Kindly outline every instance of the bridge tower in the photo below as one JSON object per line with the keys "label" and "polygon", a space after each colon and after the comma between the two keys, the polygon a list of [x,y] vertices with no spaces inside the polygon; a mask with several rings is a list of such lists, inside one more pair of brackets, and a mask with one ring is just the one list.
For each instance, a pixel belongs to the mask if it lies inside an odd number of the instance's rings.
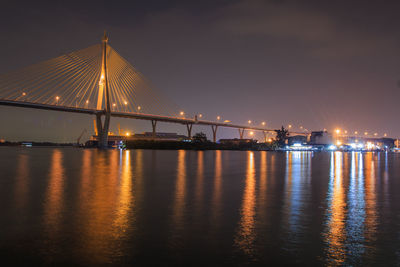
{"label": "bridge tower", "polygon": [[102,109],[103,95],[105,90],[105,99],[104,120],[104,124],[102,121],[102,114],[96,114],[96,125],[98,137],[98,144],[99,148],[107,148],[108,144],[108,137],[110,122],[111,113],[110,96],[108,79],[107,58],[107,50],[108,38],[106,32],[104,32],[104,36],[102,42],[102,66],[101,75],[99,83],[99,89],[97,105],[98,110]]}

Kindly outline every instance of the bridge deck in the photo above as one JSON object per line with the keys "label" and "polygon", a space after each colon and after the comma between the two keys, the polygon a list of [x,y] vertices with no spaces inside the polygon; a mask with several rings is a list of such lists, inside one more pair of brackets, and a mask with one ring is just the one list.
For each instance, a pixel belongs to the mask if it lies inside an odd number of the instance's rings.
{"label": "bridge deck", "polygon": [[[275,129],[268,129],[260,127],[256,127],[248,125],[242,125],[227,123],[211,121],[201,120],[197,120],[190,118],[183,118],[167,116],[156,115],[139,113],[117,112],[111,112],[111,117],[116,117],[136,119],[147,120],[153,120],[165,122],[184,124],[193,124],[214,126],[234,128],[267,132],[275,132]],[[56,111],[77,113],[93,115],[99,114],[103,114],[106,112],[103,110],[87,109],[83,108],[66,106],[43,104],[29,102],[23,101],[18,101],[12,100],[0,99],[0,105],[18,107],[39,109],[46,110]]]}

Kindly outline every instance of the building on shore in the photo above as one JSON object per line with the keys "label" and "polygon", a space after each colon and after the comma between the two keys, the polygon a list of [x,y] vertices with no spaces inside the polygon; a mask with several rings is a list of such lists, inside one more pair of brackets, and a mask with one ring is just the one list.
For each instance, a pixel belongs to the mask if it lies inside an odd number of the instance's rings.
{"label": "building on shore", "polygon": [[308,143],[307,136],[303,135],[295,135],[293,136],[289,136],[287,139],[288,142],[287,143],[288,145],[299,144],[304,144]]}
{"label": "building on shore", "polygon": [[[119,146],[129,141],[160,141],[158,142],[167,141],[184,141],[188,142],[192,140],[184,135],[180,135],[176,133],[172,133],[158,132],[153,136],[153,132],[144,132],[140,134],[124,135],[116,135],[110,134],[108,137],[108,146]],[[90,140],[86,142],[86,146],[96,146],[98,142],[98,135],[92,135]]]}
{"label": "building on shore", "polygon": [[313,131],[312,133],[311,131],[310,141],[310,145],[329,145],[333,144],[333,138],[332,134],[331,134],[326,131]]}

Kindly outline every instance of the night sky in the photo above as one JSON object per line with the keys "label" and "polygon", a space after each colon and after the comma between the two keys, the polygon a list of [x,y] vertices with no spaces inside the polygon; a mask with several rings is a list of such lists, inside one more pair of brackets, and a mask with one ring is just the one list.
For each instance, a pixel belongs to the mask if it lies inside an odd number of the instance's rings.
{"label": "night sky", "polygon": [[[105,28],[109,33],[110,45],[146,76],[154,86],[189,114],[201,113],[212,121],[218,115],[235,123],[244,124],[250,119],[258,123],[265,121],[270,129],[290,124],[312,130],[341,128],[350,131],[387,133],[393,137],[400,137],[399,111],[400,49],[400,1],[248,1],[233,1],[65,1],[39,2],[3,1],[0,12],[1,47],[0,52],[0,74],[87,47],[100,42]],[[0,137],[9,140],[31,140],[74,141],[83,129],[93,130],[93,117],[89,116],[0,106]],[[151,122],[112,118],[112,131],[120,124],[123,129],[138,132],[151,131]],[[184,125],[160,124],[159,131],[186,133]],[[218,132],[218,138],[239,137],[236,129],[226,129]],[[193,132],[205,131],[211,139],[208,127],[193,126]]]}

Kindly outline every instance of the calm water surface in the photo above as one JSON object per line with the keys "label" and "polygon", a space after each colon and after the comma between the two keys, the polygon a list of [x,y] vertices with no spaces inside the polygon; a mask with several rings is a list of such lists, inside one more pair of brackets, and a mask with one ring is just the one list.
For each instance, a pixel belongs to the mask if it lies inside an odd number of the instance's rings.
{"label": "calm water surface", "polygon": [[0,148],[0,254],[3,262],[18,264],[97,265],[165,265],[230,266],[271,264],[344,265],[396,265],[400,259],[400,155],[383,153],[341,153],[213,151],[198,151],[114,150],[104,151],[67,148]]}

